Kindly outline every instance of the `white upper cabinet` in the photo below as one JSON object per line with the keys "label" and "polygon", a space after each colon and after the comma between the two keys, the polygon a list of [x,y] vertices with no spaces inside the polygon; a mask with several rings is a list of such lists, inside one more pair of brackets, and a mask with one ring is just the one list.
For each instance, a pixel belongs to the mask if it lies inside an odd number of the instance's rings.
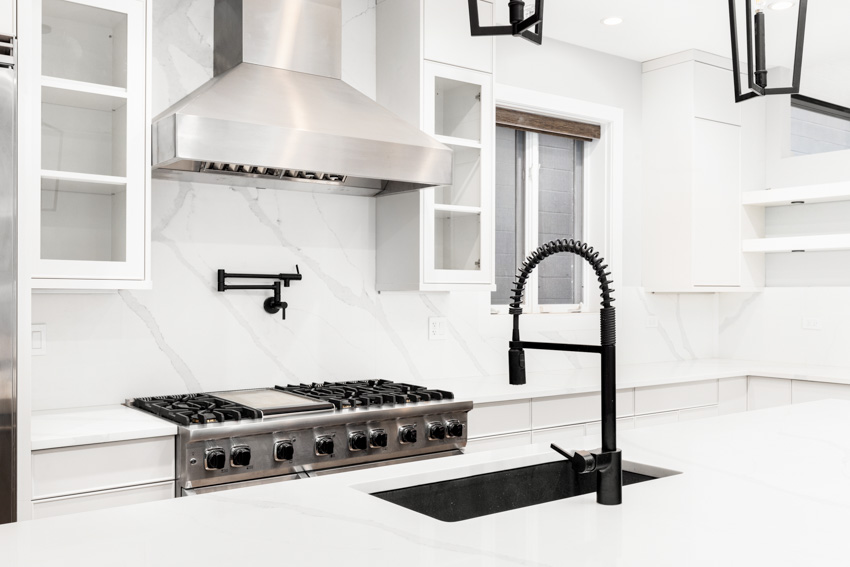
{"label": "white upper cabinet", "polygon": [[755,211],[745,211],[741,204],[742,184],[747,188],[754,184],[760,167],[762,179],[764,163],[760,151],[748,152],[748,147],[759,147],[759,136],[763,137],[763,123],[759,123],[761,100],[736,105],[733,97],[731,63],[721,58],[698,52],[687,52],[645,63],[643,77],[643,120],[644,230],[643,285],[650,292],[705,292],[750,290],[764,286],[764,259],[742,251],[742,239],[756,233],[763,218]]}
{"label": "white upper cabinet", "polygon": [[[472,37],[470,34],[468,4],[465,0],[425,0],[423,4],[424,12],[424,55],[425,59],[491,73],[493,72],[493,42],[483,37]],[[482,26],[493,25],[493,8],[492,3],[478,0],[479,14],[479,21]]]}
{"label": "white upper cabinet", "polygon": [[16,0],[0,0],[0,35],[11,36],[16,36],[16,15],[15,10],[16,4]]}
{"label": "white upper cabinet", "polygon": [[35,37],[41,37],[36,58],[28,63],[40,69],[32,81],[20,85],[37,102],[30,113],[36,148],[22,176],[21,191],[33,210],[33,287],[38,288],[119,288],[144,286],[149,276],[149,152],[148,71],[148,5],[142,0],[38,0],[30,9],[28,26]]}
{"label": "white upper cabinet", "polygon": [[[376,288],[381,291],[448,291],[477,285],[489,289],[493,282],[493,153],[495,125],[492,76],[493,38],[470,36],[467,3],[450,0],[430,0],[420,3],[407,0],[386,0],[378,4],[378,101],[453,150],[453,185],[381,197],[377,200],[377,249]],[[489,24],[493,9],[485,2],[481,2],[482,24]]]}

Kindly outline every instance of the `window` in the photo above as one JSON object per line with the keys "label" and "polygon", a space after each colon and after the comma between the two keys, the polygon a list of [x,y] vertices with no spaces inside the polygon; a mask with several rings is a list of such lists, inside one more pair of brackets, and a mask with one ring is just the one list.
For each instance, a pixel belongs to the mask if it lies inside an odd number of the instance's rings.
{"label": "window", "polygon": [[[492,312],[500,314],[507,311],[518,266],[539,245],[555,239],[583,239],[584,208],[583,203],[583,174],[584,140],[500,125],[496,133],[495,229],[495,276],[497,289],[491,295]],[[529,312],[563,312],[580,310],[584,300],[582,271],[584,262],[573,254],[560,254],[549,258],[535,269],[526,288],[524,308]]]}
{"label": "window", "polygon": [[800,95],[791,95],[791,133],[790,146],[792,156],[805,155],[850,149],[850,108],[845,107]]}

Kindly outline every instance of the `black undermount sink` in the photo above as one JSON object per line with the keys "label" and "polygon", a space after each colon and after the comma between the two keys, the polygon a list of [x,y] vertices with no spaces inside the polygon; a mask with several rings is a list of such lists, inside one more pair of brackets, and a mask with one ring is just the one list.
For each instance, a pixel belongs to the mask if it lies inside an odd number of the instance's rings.
{"label": "black undermount sink", "polygon": [[[566,459],[552,462],[427,484],[374,493],[374,496],[441,521],[455,522],[595,492],[597,474],[577,474]],[[679,472],[625,461],[623,469],[623,485],[625,486],[674,475]]]}

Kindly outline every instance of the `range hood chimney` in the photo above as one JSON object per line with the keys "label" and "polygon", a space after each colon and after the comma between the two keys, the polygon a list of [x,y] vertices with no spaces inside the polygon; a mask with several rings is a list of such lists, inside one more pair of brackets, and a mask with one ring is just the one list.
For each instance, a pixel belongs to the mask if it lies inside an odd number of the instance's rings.
{"label": "range hood chimney", "polygon": [[152,127],[153,177],[207,183],[320,191],[370,196],[452,184],[452,151],[339,79],[341,75],[341,0],[216,0],[214,18],[214,78],[155,118]]}

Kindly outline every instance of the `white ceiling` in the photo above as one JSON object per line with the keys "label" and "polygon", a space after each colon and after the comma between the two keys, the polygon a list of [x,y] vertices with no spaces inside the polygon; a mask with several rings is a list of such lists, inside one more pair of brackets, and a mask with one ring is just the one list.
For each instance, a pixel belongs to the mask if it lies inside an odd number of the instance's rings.
{"label": "white ceiling", "polygon": [[[638,61],[645,61],[692,48],[731,57],[728,2],[723,0],[550,0],[545,5],[545,36]],[[850,22],[850,3],[846,0],[810,0],[807,17],[805,62],[815,64],[840,56],[850,58],[848,26]],[[767,21],[768,55],[778,59],[768,65],[781,65],[784,58],[792,59],[797,10],[796,6],[784,11],[766,10]],[[619,26],[601,25],[601,20],[610,16],[620,16],[624,21]],[[743,0],[738,0],[740,28],[743,35]],[[774,53],[783,47],[784,54]]]}
{"label": "white ceiling", "polygon": [[[728,0],[546,0],[544,17],[544,46],[547,37],[641,62],[690,49],[697,49],[731,58]],[[807,76],[811,84],[832,84],[821,95],[841,104],[850,104],[850,0],[809,0],[801,84],[804,95]],[[768,67],[792,67],[797,15],[797,4],[785,11],[766,9],[767,51]],[[739,10],[738,16],[741,56],[745,58],[744,0],[736,0]],[[493,0],[496,21],[505,21],[507,13],[507,0]],[[616,26],[603,25],[600,20],[613,16],[623,18],[623,23]],[[525,0],[530,5],[535,0]],[[765,0],[768,5],[775,0]]]}

